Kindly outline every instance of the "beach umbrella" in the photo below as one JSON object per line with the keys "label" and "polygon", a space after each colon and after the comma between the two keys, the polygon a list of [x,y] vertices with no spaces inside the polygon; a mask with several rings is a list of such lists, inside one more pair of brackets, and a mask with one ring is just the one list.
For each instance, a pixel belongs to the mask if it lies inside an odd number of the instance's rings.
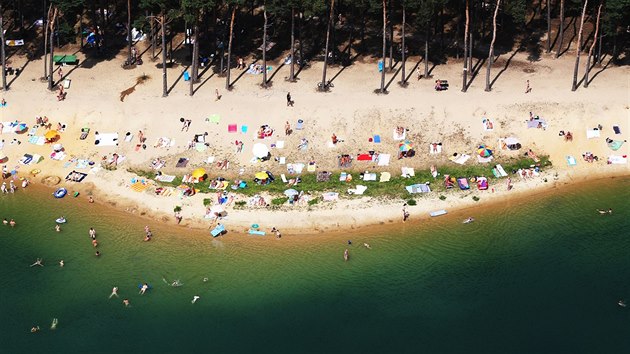
{"label": "beach umbrella", "polygon": [[413,145],[410,141],[406,140],[405,141],[399,144],[399,149],[404,152],[408,151],[412,149]]}
{"label": "beach umbrella", "polygon": [[57,131],[55,130],[51,130],[45,133],[45,138],[49,140],[51,140],[55,138],[59,135]]}
{"label": "beach umbrella", "polygon": [[259,171],[261,172],[257,172],[254,177],[261,180],[264,180],[269,178],[269,175],[264,171]]}
{"label": "beach umbrella", "polygon": [[515,145],[519,143],[519,140],[515,137],[508,137],[504,139],[504,143],[507,145]]}
{"label": "beach umbrella", "polygon": [[261,143],[257,143],[253,145],[252,150],[253,155],[258,158],[263,158],[269,155],[269,150],[268,148],[265,144]]}
{"label": "beach umbrella", "polygon": [[202,168],[198,168],[194,170],[191,175],[192,175],[193,178],[200,178],[206,175],[206,170]]}
{"label": "beach umbrella", "polygon": [[284,191],[285,196],[289,197],[289,198],[293,196],[297,195],[300,193],[297,190],[293,189],[288,189]]}
{"label": "beach umbrella", "polygon": [[484,145],[480,145],[477,151],[480,157],[488,157],[492,156],[493,152],[489,148]]}
{"label": "beach umbrella", "polygon": [[24,132],[28,128],[26,124],[27,123],[19,123],[15,128],[15,132],[18,133]]}
{"label": "beach umbrella", "polygon": [[61,151],[63,148],[62,144],[56,143],[58,144],[53,145],[53,150],[57,152]]}

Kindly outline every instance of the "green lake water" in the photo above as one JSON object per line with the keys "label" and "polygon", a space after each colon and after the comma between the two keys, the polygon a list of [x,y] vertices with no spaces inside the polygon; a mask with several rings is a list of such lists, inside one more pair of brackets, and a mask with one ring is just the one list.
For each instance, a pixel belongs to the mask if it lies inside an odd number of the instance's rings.
{"label": "green lake water", "polygon": [[[0,226],[0,353],[429,353],[630,353],[630,309],[616,305],[622,297],[630,303],[630,178],[624,177],[577,185],[527,199],[510,201],[477,212],[470,210],[400,226],[375,228],[337,235],[286,235],[281,239],[229,234],[213,241],[206,231],[169,227],[87,203],[84,198],[55,199],[49,194],[33,188],[0,197],[0,218],[16,218],[17,227]],[[102,257],[96,258],[88,234],[89,227],[95,227]],[[54,232],[54,219],[63,214],[68,220],[60,233]],[[146,223],[153,227],[154,241],[142,242]],[[153,286],[144,296],[138,295],[138,283],[147,282]],[[184,285],[174,289],[161,279],[179,279]],[[597,215],[596,208],[614,208],[613,215]],[[121,298],[107,299],[113,286],[118,286]],[[44,258],[44,267],[28,267],[38,257]],[[473,224],[460,223],[469,214],[477,217]],[[343,262],[343,249],[350,248],[350,262]],[[60,319],[56,331],[49,328],[53,318]],[[34,324],[43,328],[39,333],[29,333]],[[124,308],[122,298],[129,298],[132,307]],[[202,297],[194,304],[190,303],[194,295]],[[64,259],[66,267],[59,267],[58,260]],[[360,246],[367,241],[372,249]]]}

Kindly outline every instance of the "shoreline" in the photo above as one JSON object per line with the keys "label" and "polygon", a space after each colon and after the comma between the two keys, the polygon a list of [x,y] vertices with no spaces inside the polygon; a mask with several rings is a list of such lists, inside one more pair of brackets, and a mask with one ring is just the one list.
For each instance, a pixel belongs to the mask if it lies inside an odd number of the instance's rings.
{"label": "shoreline", "polygon": [[[465,191],[455,190],[447,192],[447,200],[440,200],[438,196],[416,198],[418,205],[407,207],[411,217],[406,223],[402,222],[402,204],[397,202],[378,200],[371,206],[366,206],[368,202],[375,200],[371,197],[339,201],[332,208],[309,210],[291,210],[287,208],[279,210],[260,209],[246,210],[239,210],[220,222],[224,224],[229,233],[247,235],[250,223],[258,223],[270,238],[269,230],[275,226],[282,231],[283,236],[297,235],[308,236],[327,234],[340,235],[350,231],[364,231],[370,228],[385,229],[400,227],[404,225],[418,225],[430,219],[429,212],[441,209],[447,210],[448,214],[462,215],[467,211],[475,208],[490,209],[506,202],[519,203],[551,191],[591,182],[619,178],[630,177],[629,171],[616,171],[612,173],[603,173],[560,171],[556,180],[552,175],[558,171],[551,170],[543,174],[535,180],[517,180],[513,182],[514,188],[510,191],[505,188],[496,189],[494,193],[489,190],[484,191],[474,190]],[[91,194],[99,207],[109,208],[136,218],[141,218],[148,223],[157,221],[162,225],[182,230],[207,231],[213,227],[208,225],[210,220],[201,218],[187,219],[180,225],[176,224],[172,213],[141,206],[139,201],[113,198],[103,189],[85,185],[86,188],[77,188],[71,191],[80,191],[79,201],[87,203],[86,196]],[[305,226],[297,227],[286,223],[286,219],[291,220],[297,219]],[[37,183],[37,187],[52,193],[56,188]],[[248,217],[252,220],[270,220],[248,222]],[[473,200],[473,196],[480,197],[479,201]],[[364,208],[355,208],[362,203]],[[153,196],[155,203],[159,197]],[[548,182],[543,182],[543,178],[547,178]],[[364,216],[357,220],[358,215]],[[205,196],[197,194],[198,198]]]}

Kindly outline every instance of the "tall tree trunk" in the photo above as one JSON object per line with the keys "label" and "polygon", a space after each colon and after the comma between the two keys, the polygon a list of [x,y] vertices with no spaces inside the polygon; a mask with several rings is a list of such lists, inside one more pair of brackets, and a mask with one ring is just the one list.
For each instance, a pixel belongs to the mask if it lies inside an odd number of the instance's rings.
{"label": "tall tree trunk", "polygon": [[291,57],[289,82],[295,82],[294,64],[296,59],[295,58],[295,36],[294,32],[295,24],[295,9],[292,5],[291,10],[291,41],[290,48],[291,46],[290,53]]}
{"label": "tall tree trunk", "polygon": [[601,64],[602,58],[601,54],[603,38],[602,38],[604,30],[600,31],[598,45],[598,50],[596,63],[599,65]]}
{"label": "tall tree trunk", "polygon": [[53,66],[54,44],[54,30],[56,22],[56,19],[58,15],[58,11],[57,7],[53,7],[52,17],[49,21],[49,34],[50,36],[49,41],[50,51],[50,55],[48,63],[49,72],[48,79],[48,89],[53,91]]}
{"label": "tall tree trunk", "polygon": [[496,21],[498,13],[501,0],[497,0],[496,7],[494,12],[493,21],[493,33],[492,40],[490,46],[489,52],[487,69],[486,78],[486,86],[485,91],[491,91],[490,81],[490,77],[491,67],[493,63],[494,57],[494,46],[496,38]]}
{"label": "tall tree trunk", "polygon": [[228,50],[227,65],[226,86],[226,90],[230,90],[231,86],[230,80],[231,64],[232,38],[233,40],[233,28],[236,10],[237,9],[237,5],[233,5],[233,7],[230,22],[229,35]]}
{"label": "tall tree trunk", "polygon": [[405,72],[406,57],[405,50],[406,52],[405,41],[405,37],[406,15],[404,3],[403,2],[402,9],[402,28],[401,49],[402,49],[401,56],[402,67],[401,68],[401,77],[402,75],[401,83],[404,85],[406,82],[406,70]]}
{"label": "tall tree trunk", "polygon": [[161,29],[162,63],[163,88],[163,93],[162,97],[168,97],[167,79],[166,56],[166,27],[164,10],[162,10],[160,16],[161,20],[160,21]]}
{"label": "tall tree trunk", "polygon": [[565,0],[560,0],[560,11],[559,36],[558,34],[559,40],[558,46],[557,48],[555,57],[557,58],[559,57],[562,50],[563,39],[564,33],[564,4]]}
{"label": "tall tree trunk", "polygon": [[424,78],[427,79],[429,78],[429,39],[431,28],[429,19],[427,19],[426,26],[425,40],[424,47]]}
{"label": "tall tree trunk", "polygon": [[466,20],[465,24],[464,45],[464,56],[463,77],[462,92],[467,92],[467,84],[468,62],[468,44],[469,22],[469,0],[466,0],[466,5],[465,3],[466,8],[465,15]]}
{"label": "tall tree trunk", "polygon": [[6,73],[5,66],[6,65],[5,60],[6,60],[5,53],[5,42],[3,26],[3,19],[2,6],[0,3],[0,43],[1,41],[0,48],[1,66],[0,70],[2,71],[2,87],[5,92],[7,89]]}
{"label": "tall tree trunk", "polygon": [[546,53],[550,53],[551,49],[551,0],[546,0],[547,20],[547,40]]}
{"label": "tall tree trunk", "polygon": [[130,66],[132,63],[132,37],[131,30],[132,32],[131,23],[131,0],[127,0],[127,21],[128,41],[128,62]]}
{"label": "tall tree trunk", "polygon": [[383,0],[383,25],[382,48],[382,65],[381,76],[380,93],[385,93],[385,73],[386,69],[385,67],[386,55],[387,33],[387,19],[386,4],[386,0]]}
{"label": "tall tree trunk", "polygon": [[43,30],[45,31],[44,36],[44,78],[48,79],[48,34],[49,22],[51,17],[52,9],[52,3],[49,7],[47,14],[45,18],[46,19],[44,25],[45,29]]}
{"label": "tall tree trunk", "polygon": [[[393,48],[394,44],[393,33],[393,24],[390,20],[389,23],[389,58],[388,71],[392,72],[393,68]],[[388,8],[392,9],[391,8],[391,0],[389,0],[388,4]]]}
{"label": "tall tree trunk", "polygon": [[153,13],[151,13],[150,18],[151,18],[150,22],[151,30],[150,28],[151,34],[151,43],[152,55],[152,59],[155,59],[156,55],[155,54],[155,49],[157,45],[156,38],[156,31],[157,29],[155,25],[156,21],[153,15]]}
{"label": "tall tree trunk", "polygon": [[591,60],[595,46],[596,46],[598,37],[600,20],[602,5],[603,7],[603,0],[600,0],[600,5],[599,3],[596,21],[596,25],[594,37],[593,41],[588,53],[586,69],[584,81],[584,87],[588,89],[589,81],[589,76]]}
{"label": "tall tree trunk", "polygon": [[267,21],[266,0],[263,5],[264,26],[263,27],[263,47],[262,51],[263,67],[263,77],[262,86],[263,88],[267,88],[267,64],[266,57],[267,35]]}
{"label": "tall tree trunk", "polygon": [[198,55],[199,48],[198,43],[199,29],[198,18],[195,18],[193,28],[193,42],[191,66],[191,72],[190,83],[189,91],[190,89],[189,95],[192,96],[194,95],[194,83],[198,82],[199,78],[198,77],[198,70],[199,62],[198,64],[199,54]]}
{"label": "tall tree trunk", "polygon": [[583,9],[580,22],[580,26],[577,39],[576,50],[576,60],[574,68],[573,80],[572,85],[572,91],[575,91],[577,88],[577,79],[581,52],[582,42],[581,43],[583,32],[583,28],[585,16],[586,8],[587,8],[588,0],[584,1]]}
{"label": "tall tree trunk", "polygon": [[[334,16],[334,4],[335,0],[331,0],[331,3],[329,19],[327,27],[326,40],[325,50],[324,57],[324,61],[322,77],[322,81],[320,85],[322,90],[327,90],[328,86],[326,80],[326,73],[328,61],[328,55],[330,35],[331,27],[334,21],[333,14]],[[302,47],[302,42],[301,45]]]}

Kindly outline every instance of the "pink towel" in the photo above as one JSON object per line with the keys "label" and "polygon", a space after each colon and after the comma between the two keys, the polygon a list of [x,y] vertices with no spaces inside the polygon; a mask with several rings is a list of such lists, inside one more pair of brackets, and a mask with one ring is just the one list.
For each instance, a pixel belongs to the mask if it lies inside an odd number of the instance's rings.
{"label": "pink towel", "polygon": [[237,129],[237,125],[235,124],[229,124],[228,127],[228,132],[232,133],[236,133]]}

